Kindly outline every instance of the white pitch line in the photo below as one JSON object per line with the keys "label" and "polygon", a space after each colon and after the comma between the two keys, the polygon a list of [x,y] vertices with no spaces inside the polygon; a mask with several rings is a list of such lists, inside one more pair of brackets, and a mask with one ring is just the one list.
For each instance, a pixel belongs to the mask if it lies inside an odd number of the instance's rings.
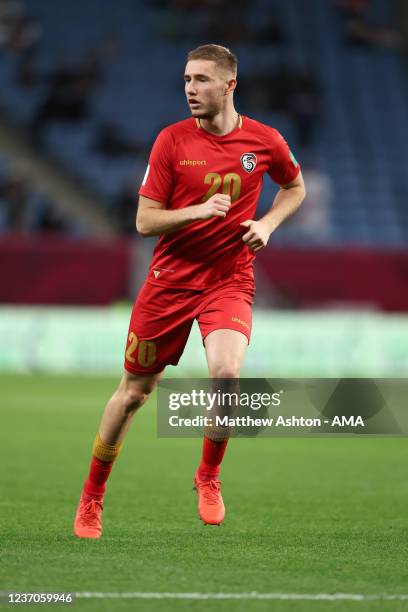
{"label": "white pitch line", "polygon": [[408,601],[408,594],[377,594],[369,595],[350,593],[318,593],[314,594],[306,593],[260,593],[255,591],[246,593],[223,593],[187,592],[79,592],[75,593],[76,598],[93,599],[174,599],[197,600],[277,600],[318,601],[335,601],[339,600],[354,601]]}

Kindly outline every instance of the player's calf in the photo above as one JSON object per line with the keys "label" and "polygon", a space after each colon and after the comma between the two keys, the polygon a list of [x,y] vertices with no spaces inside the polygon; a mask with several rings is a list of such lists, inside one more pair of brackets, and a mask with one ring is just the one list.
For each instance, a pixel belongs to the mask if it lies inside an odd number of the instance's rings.
{"label": "player's calf", "polygon": [[74,522],[74,532],[77,537],[84,538],[99,538],[102,533],[102,521],[103,499],[108,478],[114,463],[120,452],[122,441],[130,424],[133,415],[147,399],[159,375],[147,377],[136,376],[125,372],[119,386],[108,403],[105,409],[99,431],[94,442],[90,470],[81,495]]}
{"label": "player's calf", "polygon": [[135,375],[125,371],[118,387],[114,394],[107,404],[102,418],[99,431],[102,438],[106,443],[113,444],[120,444],[125,436],[135,412],[145,403],[156,384],[159,378],[159,374],[146,376]]}

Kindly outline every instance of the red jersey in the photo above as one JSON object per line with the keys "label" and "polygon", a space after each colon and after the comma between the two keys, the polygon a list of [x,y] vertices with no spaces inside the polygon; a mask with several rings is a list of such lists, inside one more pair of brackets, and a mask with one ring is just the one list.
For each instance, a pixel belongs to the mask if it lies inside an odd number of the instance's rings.
{"label": "red jersey", "polygon": [[231,207],[225,218],[216,217],[203,221],[195,221],[181,229],[160,237],[155,249],[148,275],[148,281],[164,286],[203,290],[237,272],[253,274],[254,252],[241,240],[247,230],[239,225],[242,221],[254,218],[265,172],[279,185],[284,185],[295,179],[299,172],[299,167],[286,142],[277,130],[247,117],[240,117],[239,125],[225,136],[214,135],[205,130],[196,119],[190,118],[168,126],[159,133],[151,152],[147,169],[139,194],[164,204],[167,209],[177,209],[202,203],[217,192],[231,195]]}

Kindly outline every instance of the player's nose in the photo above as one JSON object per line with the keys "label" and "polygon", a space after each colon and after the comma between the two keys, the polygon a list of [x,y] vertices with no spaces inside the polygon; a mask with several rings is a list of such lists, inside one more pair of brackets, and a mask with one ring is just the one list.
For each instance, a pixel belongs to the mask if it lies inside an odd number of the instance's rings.
{"label": "player's nose", "polygon": [[186,88],[185,88],[187,96],[191,97],[196,94],[196,90],[195,86],[192,85],[190,81],[189,83],[186,84]]}

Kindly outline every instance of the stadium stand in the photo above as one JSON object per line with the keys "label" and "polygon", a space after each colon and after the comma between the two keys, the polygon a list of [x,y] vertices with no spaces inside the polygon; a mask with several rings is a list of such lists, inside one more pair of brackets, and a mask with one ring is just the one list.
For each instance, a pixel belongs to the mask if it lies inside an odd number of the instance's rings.
{"label": "stadium stand", "polygon": [[[408,188],[406,143],[408,138],[407,86],[397,36],[374,37],[357,41],[350,36],[348,23],[337,3],[321,0],[306,3],[301,0],[259,0],[252,3],[249,26],[230,43],[240,58],[240,77],[244,86],[237,98],[240,111],[277,127],[286,137],[306,171],[312,171],[315,189],[310,207],[314,210],[313,219],[295,219],[279,230],[274,241],[279,244],[372,245],[379,247],[400,247],[407,243],[408,217],[405,204]],[[108,4],[94,0],[84,0],[80,3],[25,0],[24,7],[42,27],[35,48],[24,66],[25,81],[20,78],[21,60],[16,53],[3,49],[0,59],[1,104],[22,122],[41,131],[41,145],[99,193],[109,215],[114,215],[115,204],[126,186],[137,186],[144,171],[148,147],[162,126],[188,115],[184,100],[181,73],[186,51],[193,45],[204,42],[201,36],[208,35],[208,25],[200,26],[200,10],[187,10],[189,2],[182,3],[183,11],[176,12],[177,3],[167,2],[146,3],[118,0],[113,12]],[[293,75],[310,75],[315,85],[294,91],[290,113],[257,105],[257,97],[244,94],[256,74],[264,78],[285,64]],[[58,70],[70,70],[80,76],[81,94],[75,85],[60,95],[81,97],[78,115],[59,120],[50,117],[39,126],[35,121],[50,92]],[[367,23],[390,24],[393,2],[374,0],[368,3]],[[108,125],[124,146],[122,152],[111,154],[99,146]],[[318,111],[308,115],[313,126],[304,143],[298,115],[305,116],[314,98]],[[270,204],[275,188],[266,182],[261,201],[262,210]],[[271,22],[270,37],[262,26]],[[183,29],[193,34],[179,38]]]}

